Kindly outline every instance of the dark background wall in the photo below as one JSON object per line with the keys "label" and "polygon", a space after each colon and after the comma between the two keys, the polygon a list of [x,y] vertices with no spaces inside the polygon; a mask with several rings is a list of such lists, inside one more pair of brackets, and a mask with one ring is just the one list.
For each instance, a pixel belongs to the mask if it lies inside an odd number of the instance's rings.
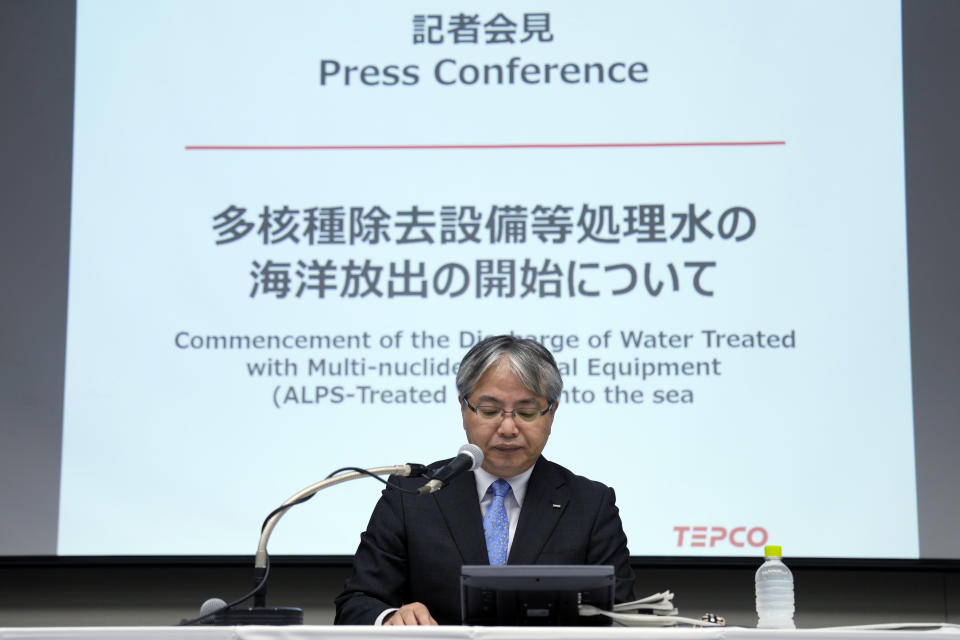
{"label": "dark background wall", "polygon": [[[209,597],[238,598],[253,585],[252,559],[248,566],[191,564],[132,565],[85,565],[7,566],[0,569],[0,626],[22,626],[170,625],[198,614],[200,606]],[[792,565],[796,587],[796,623],[801,628],[897,622],[960,622],[960,574],[955,568],[918,568],[810,566]],[[730,625],[755,626],[753,577],[758,563],[701,567],[687,563],[636,565],[638,597],[669,589],[674,592],[680,615],[697,618],[708,611],[724,616]],[[347,567],[321,565],[304,560],[274,566],[267,603],[271,606],[296,606],[304,609],[306,624],[332,624],[333,601],[349,571]]]}

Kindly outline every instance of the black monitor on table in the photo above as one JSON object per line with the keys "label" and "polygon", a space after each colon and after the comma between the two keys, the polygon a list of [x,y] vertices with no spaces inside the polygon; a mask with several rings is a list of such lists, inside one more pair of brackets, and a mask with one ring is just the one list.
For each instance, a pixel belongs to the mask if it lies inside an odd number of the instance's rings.
{"label": "black monitor on table", "polygon": [[461,575],[461,593],[462,623],[467,625],[502,626],[604,626],[612,623],[608,616],[579,616],[578,609],[579,604],[588,604],[607,611],[613,610],[615,588],[614,567],[609,565],[463,565]]}

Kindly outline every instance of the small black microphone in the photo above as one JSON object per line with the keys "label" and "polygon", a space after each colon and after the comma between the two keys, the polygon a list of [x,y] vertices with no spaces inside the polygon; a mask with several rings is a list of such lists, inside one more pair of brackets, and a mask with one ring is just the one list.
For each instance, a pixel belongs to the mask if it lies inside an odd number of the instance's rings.
{"label": "small black microphone", "polygon": [[468,471],[472,471],[480,467],[483,461],[483,452],[479,447],[473,444],[465,444],[458,450],[458,456],[442,467],[434,471],[430,471],[425,474],[430,480],[418,490],[419,495],[423,495],[436,492],[445,486],[454,478]]}

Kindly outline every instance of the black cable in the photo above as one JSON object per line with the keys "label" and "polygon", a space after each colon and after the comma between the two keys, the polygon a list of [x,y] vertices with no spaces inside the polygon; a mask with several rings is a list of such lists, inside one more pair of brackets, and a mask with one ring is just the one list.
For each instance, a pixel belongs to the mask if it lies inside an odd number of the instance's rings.
{"label": "black cable", "polygon": [[[405,488],[395,484],[391,483],[387,480],[365,469],[354,467],[344,467],[331,472],[324,480],[330,479],[344,472],[351,471],[361,473],[373,478],[389,487],[408,494],[414,495],[418,495],[418,491]],[[301,498],[295,501],[282,505],[270,512],[263,522],[261,529],[261,534],[271,519],[276,515],[305,502],[317,495],[318,491]],[[427,469],[421,465],[410,464],[411,467],[418,467],[413,471],[418,475],[422,475],[423,471],[418,468],[422,466],[423,470]]]}

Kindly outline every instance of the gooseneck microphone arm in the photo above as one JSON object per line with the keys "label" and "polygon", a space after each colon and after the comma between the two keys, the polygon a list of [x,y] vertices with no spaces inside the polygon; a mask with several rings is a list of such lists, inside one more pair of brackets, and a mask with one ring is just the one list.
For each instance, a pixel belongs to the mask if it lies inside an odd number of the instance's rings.
{"label": "gooseneck microphone arm", "polygon": [[[414,495],[422,495],[438,491],[457,477],[480,466],[483,459],[482,450],[473,443],[461,446],[457,457],[438,469],[430,469],[424,465],[412,463],[366,469],[347,467],[336,470],[324,479],[305,488],[290,497],[268,515],[263,523],[254,565],[254,589],[235,601],[225,604],[215,598],[205,603],[201,615],[191,620],[182,621],[180,625],[205,624],[235,625],[242,624],[277,625],[303,624],[303,610],[295,607],[266,607],[266,588],[270,564],[267,548],[270,536],[282,516],[292,507],[308,500],[325,488],[351,480],[366,477],[373,477],[394,489]],[[428,483],[416,490],[392,484],[380,477],[382,475],[409,477],[428,476]],[[249,609],[235,609],[236,605],[254,597],[254,606]]]}
{"label": "gooseneck microphone arm", "polygon": [[293,506],[307,500],[320,491],[328,487],[348,481],[372,475],[393,475],[405,477],[423,473],[414,467],[423,468],[419,465],[405,464],[399,465],[372,468],[364,470],[356,470],[338,475],[332,475],[301,490],[290,497],[278,508],[267,517],[263,525],[255,559],[255,568],[266,568],[267,556],[267,544],[274,528],[285,513]]}
{"label": "gooseneck microphone arm", "polygon": [[[378,476],[385,475],[411,477],[422,476],[427,470],[426,466],[414,463],[364,469],[356,468],[344,468],[333,472],[328,477],[305,488],[289,498],[267,516],[262,526],[255,562],[254,586],[253,590],[236,600],[207,612],[196,618],[182,621],[180,625],[207,624],[302,624],[303,616],[302,608],[280,607],[269,608],[265,607],[267,578],[269,573],[269,558],[267,547],[271,533],[283,515],[292,507],[308,500],[325,488],[351,480],[366,477],[373,477],[395,489],[414,494],[418,491],[395,486]],[[253,608],[244,610],[232,609],[237,605],[251,597],[255,598]]]}
{"label": "gooseneck microphone arm", "polygon": [[338,475],[339,471],[333,472],[330,476],[299,491],[285,501],[266,518],[263,524],[254,563],[256,591],[254,595],[254,607],[265,607],[266,591],[265,577],[268,571],[268,560],[267,545],[272,532],[281,518],[290,508],[311,498],[317,493],[328,487],[348,481],[371,476],[392,475],[406,477],[421,475],[427,470],[423,465],[409,463],[402,465],[385,466],[366,469],[354,469]]}

